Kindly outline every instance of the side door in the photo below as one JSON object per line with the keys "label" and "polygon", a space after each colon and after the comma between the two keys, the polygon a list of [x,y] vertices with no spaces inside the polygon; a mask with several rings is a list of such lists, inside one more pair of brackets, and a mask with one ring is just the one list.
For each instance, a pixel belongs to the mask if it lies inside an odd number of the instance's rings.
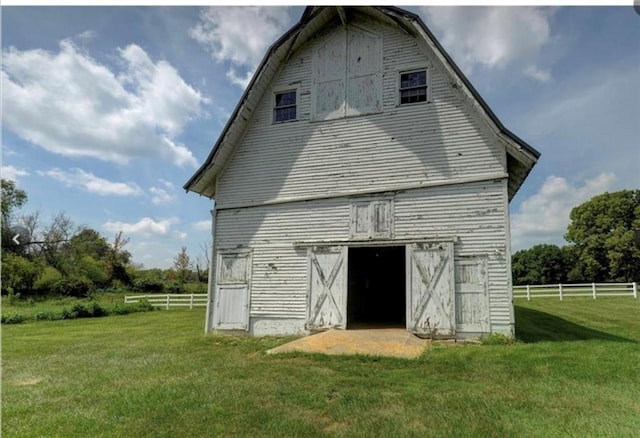
{"label": "side door", "polygon": [[226,330],[249,330],[249,322],[250,290],[251,266],[251,251],[225,251],[218,254],[217,263],[216,288],[213,316],[213,329]]}
{"label": "side door", "polygon": [[456,260],[455,265],[456,297],[456,316],[457,330],[461,332],[480,333],[489,333],[490,329],[490,323],[487,272],[487,262],[486,258],[468,258]]}
{"label": "side door", "polygon": [[347,280],[347,247],[314,247],[309,249],[308,256],[308,277],[309,281],[308,292],[308,319],[307,328],[311,330],[318,330],[332,328],[346,328]]}
{"label": "side door", "polygon": [[415,244],[407,245],[407,330],[417,334],[439,339],[455,337],[456,327],[455,314],[454,263],[453,246],[452,242],[433,244]]}

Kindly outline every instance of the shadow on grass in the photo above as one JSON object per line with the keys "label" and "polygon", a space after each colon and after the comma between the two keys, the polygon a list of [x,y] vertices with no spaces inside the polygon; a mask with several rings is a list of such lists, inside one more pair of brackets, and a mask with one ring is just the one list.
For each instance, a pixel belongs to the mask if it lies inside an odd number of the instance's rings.
{"label": "shadow on grass", "polygon": [[515,306],[516,338],[524,342],[530,343],[546,341],[567,341],[590,340],[603,340],[619,342],[636,342],[632,340],[589,328],[566,320],[554,315],[536,310]]}

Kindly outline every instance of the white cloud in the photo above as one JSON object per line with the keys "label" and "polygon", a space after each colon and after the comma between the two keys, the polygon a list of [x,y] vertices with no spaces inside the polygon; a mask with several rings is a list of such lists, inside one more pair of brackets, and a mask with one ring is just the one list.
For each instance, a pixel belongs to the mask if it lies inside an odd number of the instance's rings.
{"label": "white cloud", "polygon": [[169,181],[165,180],[161,178],[159,178],[158,181],[162,184],[169,189],[173,190],[175,187],[173,183]]}
{"label": "white cloud", "polygon": [[151,200],[153,204],[157,205],[169,203],[175,200],[176,196],[170,193],[164,189],[157,187],[151,187],[149,190],[152,195],[152,199]]}
{"label": "white cloud", "polygon": [[[244,87],[248,84],[254,70],[264,55],[268,47],[284,32],[291,22],[287,7],[268,7],[262,6],[240,7],[210,7],[201,11],[199,23],[188,31],[190,36],[204,46],[218,62],[229,61],[231,66],[226,76],[235,84]],[[244,75],[238,74],[237,70],[242,67],[247,71]]]}
{"label": "white cloud", "polygon": [[537,80],[546,81],[550,79],[550,73],[537,66],[537,58],[542,49],[551,39],[549,19],[554,9],[531,7],[422,7],[428,25],[439,34],[439,40],[466,74],[470,74],[478,66],[492,69],[516,65],[522,68],[523,73]]}
{"label": "white cloud", "polygon": [[11,165],[6,166],[2,166],[1,169],[2,178],[11,180],[17,183],[19,178],[23,176],[28,176],[30,173],[23,169],[17,168]]}
{"label": "white cloud", "polygon": [[111,232],[117,232],[121,231],[125,234],[139,235],[148,237],[153,235],[160,236],[165,236],[170,235],[170,231],[171,225],[179,223],[177,218],[162,219],[157,221],[149,217],[145,217],[135,223],[128,223],[116,221],[107,221],[103,226],[104,229]]}
{"label": "white cloud", "polygon": [[36,171],[39,175],[51,177],[63,183],[68,187],[79,188],[88,192],[102,196],[136,196],[142,194],[142,190],[134,183],[113,182],[96,176],[91,173],[78,168],[68,171],[64,171],[58,168],[53,168],[46,171]]}
{"label": "white cloud", "polygon": [[211,221],[209,220],[204,220],[193,223],[192,226],[194,229],[203,231],[207,231],[211,229]]}
{"label": "white cloud", "polygon": [[209,102],[197,90],[185,83],[175,68],[165,61],[154,62],[143,49],[133,44],[117,51],[122,69],[118,71],[98,62],[82,51],[71,40],[63,40],[57,53],[36,49],[22,51],[12,47],[3,51],[2,74],[3,124],[17,135],[51,152],[67,156],[85,156],[124,164],[134,158],[159,157],[182,166],[196,167],[197,163],[190,149],[174,140],[189,121],[203,114],[202,105]]}
{"label": "white cloud", "polygon": [[610,190],[616,181],[616,176],[611,173],[602,173],[586,181],[582,185],[572,184],[563,177],[549,176],[537,192],[522,202],[518,210],[511,217],[512,251],[528,248],[536,244],[545,243],[562,244],[564,234],[569,223],[569,216],[572,208],[588,200],[594,196]]}
{"label": "white cloud", "polygon": [[238,76],[234,68],[232,66],[226,74],[226,76],[232,83],[241,87],[242,88],[246,88],[251,80],[253,76],[254,71],[247,71],[244,77]]}

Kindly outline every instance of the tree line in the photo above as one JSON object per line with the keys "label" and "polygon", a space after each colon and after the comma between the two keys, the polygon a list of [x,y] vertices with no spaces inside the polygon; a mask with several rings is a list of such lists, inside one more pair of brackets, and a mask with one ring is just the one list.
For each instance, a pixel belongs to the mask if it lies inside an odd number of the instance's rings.
{"label": "tree line", "polygon": [[570,222],[564,237],[568,244],[563,246],[548,244],[536,245],[529,249],[518,251],[512,257],[513,285],[565,283],[624,282],[640,281],[640,249],[638,240],[640,231],[640,190],[623,190],[618,192],[601,194],[572,209],[570,216]]}
{"label": "tree line", "polygon": [[[124,237],[122,232],[117,232],[110,240],[95,230],[85,226],[77,226],[65,213],[58,213],[46,222],[39,211],[17,217],[17,213],[28,201],[27,193],[10,180],[2,179],[2,213],[1,220],[2,252],[2,294],[14,297],[32,295],[54,295],[84,297],[94,292],[129,290],[143,292],[159,292],[182,293],[191,284],[197,285],[196,291],[204,292],[207,279],[208,253],[209,249],[207,244],[200,246],[204,253],[193,259],[188,255],[186,246],[182,248],[174,258],[172,269],[145,269],[142,265],[134,263],[130,252],[126,248],[130,239]],[[15,235],[19,236],[18,244],[14,240]]]}

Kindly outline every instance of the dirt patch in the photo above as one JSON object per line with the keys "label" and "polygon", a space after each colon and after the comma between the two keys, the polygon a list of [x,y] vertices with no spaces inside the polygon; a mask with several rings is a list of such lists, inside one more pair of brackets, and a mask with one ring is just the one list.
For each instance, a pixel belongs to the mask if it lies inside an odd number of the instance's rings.
{"label": "dirt patch", "polygon": [[342,330],[330,330],[301,338],[267,351],[268,354],[299,351],[329,354],[358,354],[378,356],[387,356],[407,358],[417,358],[424,352],[425,348],[432,343],[428,340],[420,339],[403,329],[398,328],[384,329]]}
{"label": "dirt patch", "polygon": [[42,381],[42,379],[40,378],[28,378],[30,379],[17,380],[19,381],[12,382],[12,385],[17,387],[30,386],[36,385]]}

